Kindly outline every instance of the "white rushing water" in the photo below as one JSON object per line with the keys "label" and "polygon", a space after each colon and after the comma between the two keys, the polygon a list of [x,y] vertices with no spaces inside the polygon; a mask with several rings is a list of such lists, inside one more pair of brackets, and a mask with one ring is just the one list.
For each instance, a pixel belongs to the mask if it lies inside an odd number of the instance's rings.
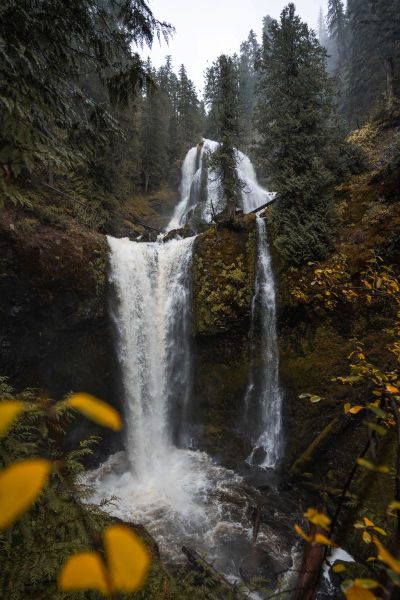
{"label": "white rushing water", "polygon": [[189,544],[206,553],[228,572],[233,566],[233,538],[242,547],[250,544],[251,528],[244,514],[248,506],[242,479],[233,472],[217,465],[206,453],[189,450],[187,442],[189,437],[187,421],[188,396],[191,386],[190,341],[190,281],[193,238],[165,243],[140,243],[109,237],[110,255],[110,280],[115,291],[114,318],[118,334],[118,353],[121,366],[125,397],[126,450],[112,456],[96,470],[89,473],[85,480],[95,489],[92,501],[97,503],[114,496],[119,499],[106,509],[124,520],[142,523],[155,535],[164,554],[175,559],[181,558],[181,545]]}
{"label": "white rushing water", "polygon": [[[186,224],[191,215],[191,211],[199,205],[201,205],[200,217],[206,222],[210,222],[213,216],[224,208],[224,204],[221,198],[221,185],[215,172],[209,169],[204,178],[206,190],[203,197],[201,196],[202,172],[204,166],[204,156],[212,154],[219,146],[218,142],[203,138],[203,143],[189,150],[182,165],[182,175],[180,189],[180,200],[166,229],[168,231],[182,227]],[[241,194],[243,212],[248,213],[273,199],[275,194],[267,191],[258,184],[255,169],[249,158],[241,152],[237,150],[237,172],[243,186]]]}
{"label": "white rushing water", "polygon": [[276,321],[276,309],[275,286],[270,254],[268,245],[266,228],[264,219],[257,216],[258,243],[256,286],[252,309],[253,329],[255,322],[261,322],[261,342],[259,352],[261,352],[261,367],[258,379],[253,376],[249,382],[248,388],[245,399],[247,412],[255,410],[259,431],[253,450],[248,459],[249,464],[254,463],[257,451],[262,450],[262,458],[256,463],[265,468],[275,468],[281,458],[282,448],[282,397],[279,382],[279,358]]}
{"label": "white rushing water", "polygon": [[[124,393],[126,450],[112,456],[96,470],[88,474],[86,480],[94,489],[93,501],[100,503],[105,499],[115,496],[118,500],[106,509],[124,520],[142,523],[154,534],[163,553],[176,560],[180,558],[182,545],[193,546],[203,553],[228,575],[238,577],[238,567],[246,552],[251,550],[252,523],[248,515],[250,506],[254,504],[254,495],[237,474],[216,464],[206,453],[192,450],[190,422],[192,388],[191,337],[191,269],[194,238],[151,243],[141,243],[109,237],[110,257],[110,281],[114,291],[113,314],[116,330]],[[252,409],[261,413],[257,423],[262,426],[252,454],[261,447],[265,455],[261,466],[270,467],[276,466],[280,453],[280,395],[279,391],[274,282],[263,220],[258,218],[258,266],[254,305],[260,308],[262,328],[262,389],[255,385],[259,399],[251,397]],[[209,220],[217,204],[220,192],[214,174],[202,170],[205,153],[214,151],[218,144],[206,139],[203,145],[188,152],[182,168],[181,197],[167,230],[184,225],[202,200],[201,213],[203,219]],[[245,213],[263,204],[273,196],[258,185],[253,165],[247,156],[238,153],[238,173],[243,182],[242,201]],[[206,182],[206,200],[201,195],[201,187]]]}

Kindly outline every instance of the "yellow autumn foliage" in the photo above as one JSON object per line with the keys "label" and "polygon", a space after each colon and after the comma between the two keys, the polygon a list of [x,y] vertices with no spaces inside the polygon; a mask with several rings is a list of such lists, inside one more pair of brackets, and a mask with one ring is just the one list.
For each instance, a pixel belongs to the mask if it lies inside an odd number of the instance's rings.
{"label": "yellow autumn foliage", "polygon": [[3,400],[0,404],[0,436],[6,435],[11,427],[23,410],[24,406],[22,402],[15,400]]}
{"label": "yellow autumn foliage", "polygon": [[13,464],[0,471],[0,530],[8,527],[23,513],[33,504],[46,484],[52,468],[52,462],[42,459],[30,459]]}
{"label": "yellow autumn foliage", "polygon": [[98,552],[83,552],[70,557],[62,569],[59,579],[59,586],[62,591],[70,592],[75,591],[96,590],[106,596],[111,595],[115,592],[133,592],[140,588],[143,584],[147,575],[150,564],[150,556],[149,552],[143,543],[127,526],[119,525],[115,525],[107,527],[103,533],[103,539],[107,562],[107,566]]}
{"label": "yellow autumn foliage", "polygon": [[105,402],[87,393],[78,393],[70,396],[70,398],[66,401],[66,405],[79,411],[84,415],[101,426],[107,427],[115,431],[121,430],[122,426],[122,421],[118,412],[111,406]]}

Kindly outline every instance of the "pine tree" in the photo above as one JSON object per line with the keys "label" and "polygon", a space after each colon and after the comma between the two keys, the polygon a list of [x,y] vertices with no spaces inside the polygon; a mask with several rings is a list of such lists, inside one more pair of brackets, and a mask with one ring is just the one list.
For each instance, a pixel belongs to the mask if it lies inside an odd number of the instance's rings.
{"label": "pine tree", "polygon": [[259,47],[255,32],[251,30],[246,41],[241,44],[238,62],[239,90],[240,139],[240,146],[243,151],[247,152],[253,137],[253,117],[255,102],[255,93],[257,82],[256,62],[258,57]]}
{"label": "pine tree", "polygon": [[[12,199],[15,192],[7,183],[37,168],[48,169],[49,164],[66,169],[75,167],[89,158],[101,134],[106,140],[108,132],[119,130],[109,106],[125,104],[149,78],[141,58],[132,48],[144,42],[151,45],[155,35],[167,35],[171,28],[156,19],[144,0],[122,0],[118,3],[105,0],[77,0],[44,2],[4,0],[0,6],[0,45],[2,56],[0,63],[0,126],[2,133],[0,152],[0,166],[4,175],[0,180],[3,192]],[[83,84],[89,76],[96,77],[98,86],[107,102],[98,101],[87,93]]]}
{"label": "pine tree", "polygon": [[232,58],[222,54],[207,72],[207,77],[205,93],[206,102],[210,108],[210,115],[217,139],[220,143],[218,148],[209,159],[209,166],[216,174],[221,183],[223,194],[221,200],[226,203],[228,220],[232,220],[235,215],[236,208],[240,202],[240,193],[242,185],[237,173],[237,150],[240,137],[239,102],[239,82],[237,62]]}
{"label": "pine tree", "polygon": [[321,47],[314,34],[296,14],[294,4],[289,4],[282,12],[279,23],[273,22],[264,40],[257,111],[260,136],[259,154],[271,179],[271,186],[278,194],[274,222],[276,238],[275,242],[283,257],[288,261],[297,264],[310,259],[323,258],[331,246],[333,235],[333,212],[330,188],[333,178],[327,166],[330,152],[332,103],[330,84],[326,69],[326,51]]}
{"label": "pine tree", "polygon": [[339,62],[343,65],[347,55],[347,19],[344,4],[342,0],[329,0],[328,5],[327,21],[330,34],[336,43],[337,45],[339,57]]}
{"label": "pine tree", "polygon": [[177,104],[178,140],[178,145],[180,156],[184,156],[189,149],[194,146],[202,131],[202,122],[200,110],[200,105],[193,82],[188,78],[185,66],[182,64],[179,71],[177,91]]}
{"label": "pine tree", "polygon": [[400,14],[398,0],[387,0],[380,2],[357,0],[348,0],[348,16],[349,22],[347,80],[346,114],[348,121],[352,124],[359,124],[375,111],[391,103],[394,96],[399,96],[400,52],[399,42],[400,20]]}

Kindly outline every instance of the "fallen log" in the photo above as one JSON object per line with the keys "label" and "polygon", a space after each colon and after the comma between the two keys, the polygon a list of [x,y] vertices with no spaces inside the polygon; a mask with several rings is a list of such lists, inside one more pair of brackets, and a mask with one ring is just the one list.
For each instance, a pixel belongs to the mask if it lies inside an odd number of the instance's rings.
{"label": "fallen log", "polygon": [[249,214],[254,214],[262,210],[272,204],[277,200],[277,196],[275,196],[275,197],[271,199],[266,203],[252,210]]}
{"label": "fallen log", "polygon": [[139,219],[135,217],[130,216],[130,220],[143,227],[149,230],[157,232],[159,234],[161,234],[166,233],[158,229],[143,222]]}
{"label": "fallen log", "polygon": [[[233,600],[245,600],[246,596],[242,593],[236,585],[231,583],[209,563],[195,550],[194,550],[183,545],[182,550],[192,568],[199,572],[206,581],[205,583],[209,586],[215,589],[215,592],[218,593],[218,587],[224,595],[223,598],[226,600],[230,598]],[[225,595],[229,591],[229,596]]]}

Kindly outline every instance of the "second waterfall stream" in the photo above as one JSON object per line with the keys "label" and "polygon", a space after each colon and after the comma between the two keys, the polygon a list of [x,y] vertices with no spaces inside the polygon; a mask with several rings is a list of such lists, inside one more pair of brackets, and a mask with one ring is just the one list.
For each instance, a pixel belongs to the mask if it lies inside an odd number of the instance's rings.
{"label": "second waterfall stream", "polygon": [[[95,503],[114,496],[118,499],[106,509],[123,520],[137,522],[146,526],[159,543],[162,552],[172,560],[179,560],[182,546],[187,545],[207,554],[208,559],[226,574],[237,578],[243,554],[251,549],[252,525],[248,515],[252,494],[240,475],[219,465],[204,452],[192,449],[190,422],[193,373],[194,369],[191,336],[191,270],[195,237],[165,242],[144,243],[109,237],[110,257],[110,282],[114,291],[112,315],[115,324],[124,395],[125,450],[115,454],[87,477],[93,487]],[[253,326],[256,319],[261,329],[262,373],[251,378],[245,400],[247,410],[257,413],[258,428],[252,434],[254,449],[247,460],[251,464],[261,449],[262,457],[257,463],[264,468],[276,468],[282,452],[281,399],[279,384],[275,300],[275,291],[264,221],[257,217],[258,244],[257,273],[253,305]],[[216,143],[206,140],[201,149],[191,148],[182,167],[181,199],[167,229],[183,226],[199,207],[203,220],[210,220],[210,202],[216,202],[215,179],[204,171],[204,151],[216,148]],[[245,185],[242,194],[243,211],[247,212],[268,201],[271,195],[259,186],[250,160],[241,154],[238,172]],[[205,182],[205,193],[201,191],[201,181]]]}

